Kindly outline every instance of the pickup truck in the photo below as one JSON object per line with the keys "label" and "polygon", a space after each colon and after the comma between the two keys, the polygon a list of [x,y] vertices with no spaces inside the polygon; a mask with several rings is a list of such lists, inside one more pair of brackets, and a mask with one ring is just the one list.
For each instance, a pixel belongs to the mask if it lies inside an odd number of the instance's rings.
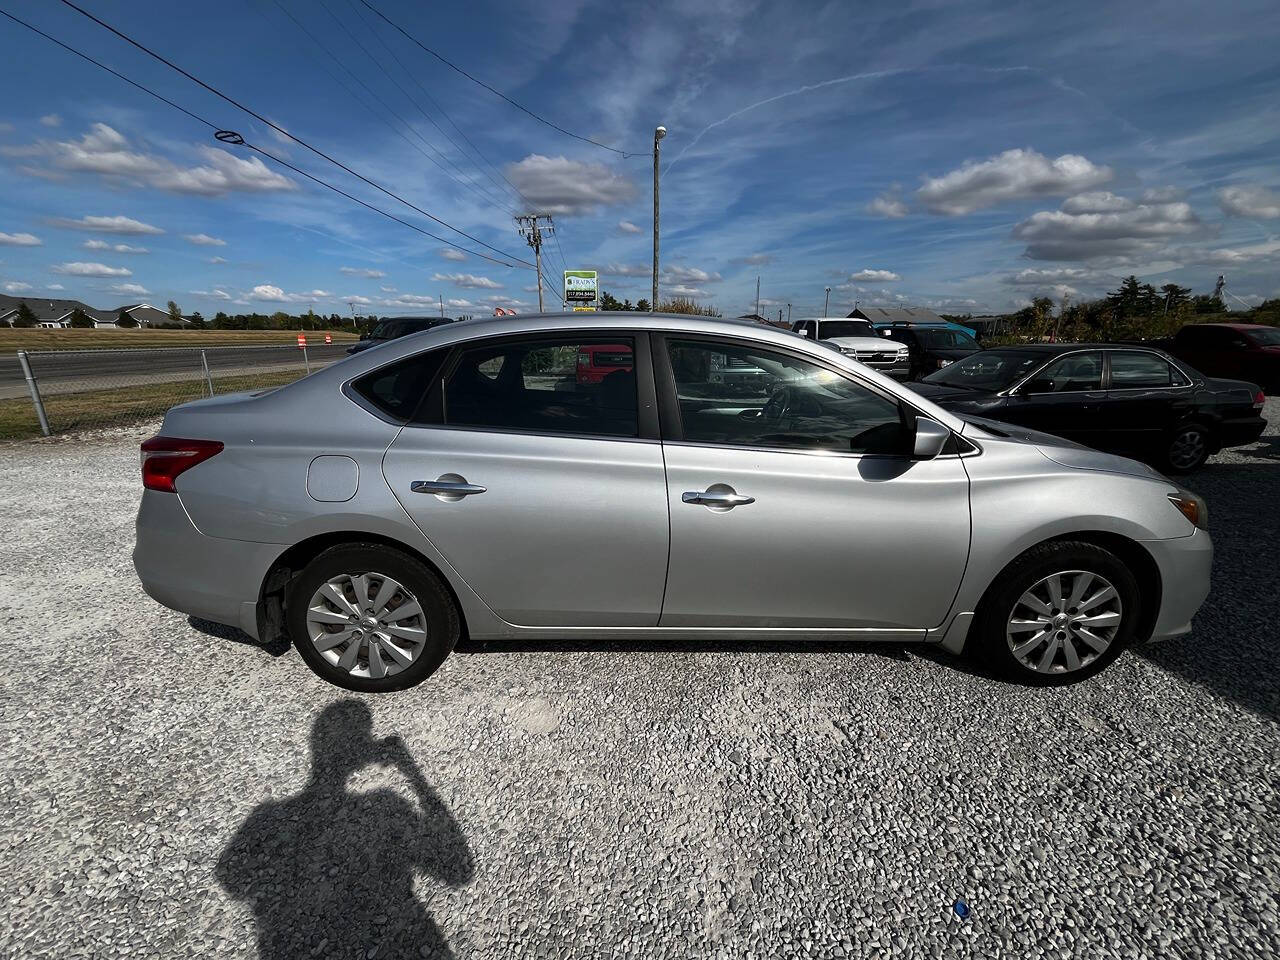
{"label": "pickup truck", "polygon": [[1258,384],[1268,394],[1280,393],[1280,328],[1258,324],[1206,323],[1184,325],[1173,338],[1144,344],[1166,350],[1207,376],[1247,381]]}

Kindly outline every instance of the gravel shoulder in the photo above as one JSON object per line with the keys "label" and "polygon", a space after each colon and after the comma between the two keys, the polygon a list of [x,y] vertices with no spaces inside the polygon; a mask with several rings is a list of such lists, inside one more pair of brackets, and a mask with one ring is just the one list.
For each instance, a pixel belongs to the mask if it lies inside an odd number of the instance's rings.
{"label": "gravel shoulder", "polygon": [[[1220,455],[1186,483],[1208,498],[1217,553],[1212,595],[1189,638],[1128,653],[1101,677],[1067,689],[1031,690],[998,683],[938,653],[878,647],[550,643],[533,647],[468,646],[422,686],[391,697],[359,697],[321,683],[290,650],[267,650],[230,629],[192,622],[145,597],[130,566],[142,426],[5,446],[0,488],[5,518],[0,564],[11,573],[0,604],[7,642],[0,644],[0,871],[0,955],[18,957],[552,956],[871,957],[1262,957],[1280,954],[1280,402],[1268,401],[1269,433],[1257,444]],[[963,922],[951,908],[958,897],[972,908]]]}

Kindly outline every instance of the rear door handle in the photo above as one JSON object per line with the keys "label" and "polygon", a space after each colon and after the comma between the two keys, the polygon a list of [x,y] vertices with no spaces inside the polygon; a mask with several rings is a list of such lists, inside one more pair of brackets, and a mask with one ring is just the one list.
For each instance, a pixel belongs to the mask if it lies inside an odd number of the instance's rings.
{"label": "rear door handle", "polygon": [[463,480],[451,480],[442,478],[435,480],[422,480],[412,481],[410,486],[411,492],[437,495],[445,499],[460,499],[467,496],[485,493],[487,488],[481,485],[467,482]]}
{"label": "rear door handle", "polygon": [[750,504],[756,502],[754,497],[734,493],[708,490],[703,492],[682,492],[682,503],[699,504],[714,507],[731,507]]}

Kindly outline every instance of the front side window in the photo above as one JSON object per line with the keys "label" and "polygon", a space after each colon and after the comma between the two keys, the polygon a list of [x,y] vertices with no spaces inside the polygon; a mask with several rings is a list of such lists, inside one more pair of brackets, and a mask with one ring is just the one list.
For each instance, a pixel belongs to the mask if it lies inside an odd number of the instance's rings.
{"label": "front side window", "polygon": [[1162,387],[1169,387],[1186,383],[1181,374],[1171,368],[1170,364],[1162,358],[1154,354],[1137,352],[1113,352],[1111,359],[1111,389],[1128,389]]}
{"label": "front side window", "polygon": [[817,364],[785,354],[729,342],[671,340],[668,345],[684,439],[693,442],[868,454],[900,454],[908,452],[908,434],[900,406],[854,381]]}
{"label": "front side window", "polygon": [[1099,351],[1069,355],[1050,364],[1033,378],[1029,385],[1033,392],[1072,392],[1100,390],[1102,385],[1102,355]]}
{"label": "front side window", "polygon": [[556,433],[632,437],[639,436],[633,338],[611,337],[607,339],[578,339],[510,341],[464,350],[444,386],[444,420],[446,424],[539,433]]}

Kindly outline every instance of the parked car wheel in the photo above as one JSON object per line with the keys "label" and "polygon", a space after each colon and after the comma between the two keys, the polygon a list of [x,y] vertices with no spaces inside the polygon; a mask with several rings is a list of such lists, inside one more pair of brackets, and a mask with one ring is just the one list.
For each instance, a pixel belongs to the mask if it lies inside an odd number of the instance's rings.
{"label": "parked car wheel", "polygon": [[1163,466],[1171,473],[1184,473],[1194,471],[1203,465],[1210,453],[1210,435],[1207,428],[1199,424],[1192,423],[1182,425],[1176,428],[1169,437],[1163,458]]}
{"label": "parked car wheel", "polygon": [[1015,682],[1038,686],[1062,685],[1083,680],[1108,667],[1130,641],[1139,617],[1140,599],[1136,581],[1124,563],[1108,550],[1087,542],[1055,541],[1028,550],[1003,569],[982,600],[973,629],[977,652],[995,672]]}
{"label": "parked car wheel", "polygon": [[348,689],[367,692],[384,692],[412,687],[434,672],[451,652],[460,634],[460,616],[452,597],[437,575],[420,561],[404,553],[382,545],[365,543],[335,546],[319,554],[292,583],[287,596],[287,622],[292,641],[309,667],[322,678]]}

